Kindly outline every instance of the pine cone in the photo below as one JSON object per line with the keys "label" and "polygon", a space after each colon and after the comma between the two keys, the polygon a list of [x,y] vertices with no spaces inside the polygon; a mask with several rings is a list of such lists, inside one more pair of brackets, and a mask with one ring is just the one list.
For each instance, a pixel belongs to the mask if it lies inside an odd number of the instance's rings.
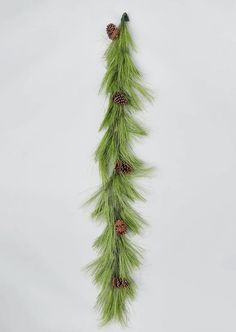
{"label": "pine cone", "polygon": [[113,277],[112,280],[112,286],[115,288],[125,288],[129,286],[129,283],[127,279],[125,279],[118,277]]}
{"label": "pine cone", "polygon": [[112,40],[116,39],[118,37],[119,33],[119,29],[112,23],[111,23],[107,25],[106,30],[108,37]]}
{"label": "pine cone", "polygon": [[114,103],[117,104],[122,105],[126,105],[128,103],[128,99],[127,98],[123,92],[118,91],[116,92],[115,92],[112,98]]}
{"label": "pine cone", "polygon": [[117,234],[120,235],[124,235],[126,232],[127,228],[125,222],[122,220],[116,220],[115,223],[115,229]]}
{"label": "pine cone", "polygon": [[131,166],[126,163],[126,162],[119,160],[116,162],[115,169],[117,174],[127,174],[131,172],[132,170]]}

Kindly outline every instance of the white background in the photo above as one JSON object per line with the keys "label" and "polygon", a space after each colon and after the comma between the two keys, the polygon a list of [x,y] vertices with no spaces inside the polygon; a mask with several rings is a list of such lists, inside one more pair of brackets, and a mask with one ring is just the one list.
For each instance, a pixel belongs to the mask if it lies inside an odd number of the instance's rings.
{"label": "white background", "polygon": [[[102,227],[91,221],[88,208],[80,208],[87,197],[94,192],[99,184],[97,166],[93,160],[93,153],[101,137],[97,132],[106,107],[105,97],[97,93],[105,71],[102,55],[109,42],[104,29],[109,22],[119,23],[120,16],[126,10],[130,16],[130,28],[138,48],[135,58],[148,85],[153,89],[156,99],[154,105],[148,105],[142,117],[152,134],[136,146],[137,154],[159,169],[153,178],[143,182],[146,192],[147,203],[138,207],[151,225],[137,241],[146,249],[144,264],[136,276],[139,289],[137,300],[132,304],[128,331],[139,332],[153,331],[166,332],[236,332],[236,220],[236,174],[235,92],[236,80],[236,26],[235,21],[236,5],[234,0],[162,0],[158,1],[104,0],[62,0],[2,1],[0,11],[0,222],[0,332],[83,332],[98,331],[98,316],[93,307],[98,291],[81,268],[97,256],[91,247],[94,240],[102,232]],[[105,331],[121,331],[120,326],[110,325]]]}

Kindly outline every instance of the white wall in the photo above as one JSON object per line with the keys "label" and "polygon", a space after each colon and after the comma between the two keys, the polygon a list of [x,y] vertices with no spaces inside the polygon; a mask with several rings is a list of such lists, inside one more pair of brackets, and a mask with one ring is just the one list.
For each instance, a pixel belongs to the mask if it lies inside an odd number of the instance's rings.
{"label": "white wall", "polygon": [[[235,1],[231,0],[152,0],[148,1],[78,0],[20,0],[0,2],[0,134],[0,267],[0,328],[1,332],[83,332],[98,331],[97,313],[93,309],[97,292],[90,278],[80,269],[97,255],[90,247],[102,229],[90,220],[89,209],[80,206],[99,184],[98,170],[93,160],[93,152],[101,137],[97,131],[104,114],[105,106],[104,97],[97,94],[104,71],[102,55],[108,43],[105,31],[106,23],[118,23],[123,10],[130,15],[130,27],[139,50],[136,60],[147,82],[157,97],[154,105],[148,106],[142,118],[151,131],[151,135],[136,147],[140,156],[159,168],[155,178],[143,182],[146,191],[147,203],[139,207],[150,224],[143,237],[136,240],[147,250],[142,269],[136,275],[139,286],[138,296],[131,309],[129,331],[138,332],[154,331],[165,332],[235,332],[236,288],[236,221],[235,195],[236,181],[235,170],[236,164],[235,101],[236,72]],[[106,331],[122,331],[119,326],[111,325]]]}

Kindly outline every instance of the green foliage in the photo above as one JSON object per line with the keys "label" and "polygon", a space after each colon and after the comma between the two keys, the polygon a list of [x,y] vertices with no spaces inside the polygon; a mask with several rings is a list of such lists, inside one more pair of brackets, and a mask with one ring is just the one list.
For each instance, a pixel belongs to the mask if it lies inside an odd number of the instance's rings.
{"label": "green foliage", "polygon": [[[95,204],[92,217],[105,222],[105,229],[95,242],[94,247],[98,252],[98,258],[88,266],[95,283],[100,287],[100,291],[97,302],[97,306],[101,312],[101,320],[103,325],[114,319],[125,325],[127,318],[127,303],[134,298],[136,286],[132,276],[133,270],[139,267],[141,258],[140,249],[133,245],[130,238],[131,234],[139,234],[145,222],[139,214],[132,208],[132,203],[143,198],[137,189],[135,182],[135,177],[146,175],[150,170],[143,161],[136,157],[132,149],[133,139],[147,135],[147,131],[135,117],[135,112],[142,110],[144,98],[151,102],[152,98],[149,91],[140,84],[142,77],[132,60],[132,52],[135,48],[123,15],[119,28],[120,32],[117,39],[111,42],[105,54],[107,69],[101,88],[108,97],[108,109],[100,129],[106,131],[96,151],[95,158],[98,163],[102,181],[101,187],[89,201]],[[115,165],[117,160],[122,160],[132,167],[132,173],[124,175],[115,173]],[[112,102],[112,95],[118,91],[123,91],[128,99],[128,105],[117,105]],[[114,222],[118,219],[124,220],[127,226],[127,234],[120,236],[115,231]],[[113,276],[118,276],[129,281],[128,287],[120,288],[113,288],[112,283]]]}

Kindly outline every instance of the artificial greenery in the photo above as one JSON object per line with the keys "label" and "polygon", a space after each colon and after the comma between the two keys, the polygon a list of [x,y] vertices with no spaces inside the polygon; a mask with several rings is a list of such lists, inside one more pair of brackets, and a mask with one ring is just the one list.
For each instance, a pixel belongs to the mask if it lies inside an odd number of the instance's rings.
{"label": "artificial greenery", "polygon": [[[143,218],[132,208],[132,203],[143,198],[137,189],[135,182],[135,177],[146,175],[150,169],[137,157],[132,149],[132,143],[135,138],[147,135],[147,132],[135,117],[135,112],[143,110],[143,99],[151,101],[152,97],[148,90],[141,85],[141,75],[132,58],[132,51],[136,50],[128,29],[128,17],[126,13],[121,18],[118,37],[111,42],[105,54],[107,69],[101,88],[109,98],[108,108],[100,129],[106,131],[96,151],[95,159],[98,163],[102,183],[100,188],[89,201],[95,204],[92,217],[105,222],[105,227],[103,232],[94,243],[94,248],[98,250],[99,257],[93,262],[88,267],[96,284],[101,288],[97,301],[97,305],[101,313],[101,321],[103,325],[114,319],[125,324],[127,320],[127,303],[134,298],[136,286],[132,276],[134,269],[139,268],[141,257],[140,249],[131,242],[131,234],[139,234],[144,222]],[[132,171],[128,174],[117,174],[115,167],[117,160],[125,161],[130,166]],[[127,227],[127,234],[120,236],[115,232],[114,222],[119,219],[124,220]],[[127,105],[119,105],[114,103],[112,97],[118,91],[122,91],[128,99]],[[128,280],[128,287],[117,288],[112,285],[112,278],[115,276]]]}

